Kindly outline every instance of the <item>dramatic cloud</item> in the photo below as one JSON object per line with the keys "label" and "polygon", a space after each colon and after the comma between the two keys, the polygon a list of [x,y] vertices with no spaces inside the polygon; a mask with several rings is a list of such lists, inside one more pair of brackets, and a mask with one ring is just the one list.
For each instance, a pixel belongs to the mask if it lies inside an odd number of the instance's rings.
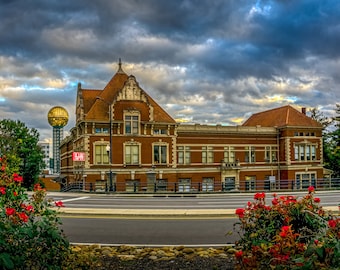
{"label": "dramatic cloud", "polygon": [[74,124],[75,102],[77,83],[81,82],[84,88],[102,89],[117,70],[118,59],[122,58],[124,72],[135,75],[141,87],[174,117],[180,121],[215,124],[238,125],[253,113],[288,104],[310,108],[317,107],[327,115],[334,113],[335,104],[340,101],[338,86],[340,82],[340,2],[336,0],[321,1],[317,0],[240,0],[236,1],[216,0],[81,0],[64,1],[24,0],[8,0],[0,2],[0,117],[22,120],[30,127],[38,128],[42,140],[51,137],[51,130],[47,121],[47,113],[52,106],[63,105],[70,114],[70,122],[65,129],[66,133]]}

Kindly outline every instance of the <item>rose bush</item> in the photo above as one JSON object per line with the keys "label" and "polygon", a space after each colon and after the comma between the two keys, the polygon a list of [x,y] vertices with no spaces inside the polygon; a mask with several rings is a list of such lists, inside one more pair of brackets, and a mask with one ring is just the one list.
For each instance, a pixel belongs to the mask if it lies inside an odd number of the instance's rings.
{"label": "rose bush", "polygon": [[[0,157],[0,269],[62,269],[65,264],[70,253],[69,243],[60,228],[60,220],[57,216],[56,210],[52,208],[53,202],[46,199],[46,192],[39,184],[35,185],[33,195],[29,197],[25,188],[22,187],[22,177],[12,171],[7,166],[5,157]],[[62,202],[55,202],[58,207],[62,206]]]}
{"label": "rose bush", "polygon": [[254,197],[254,202],[248,202],[247,207],[235,210],[239,218],[239,222],[234,224],[234,229],[240,234],[240,240],[236,242],[236,249],[235,256],[237,260],[236,269],[339,269],[340,265],[340,218],[335,216],[330,212],[326,212],[320,205],[320,198],[314,197],[315,191],[314,187],[309,187],[308,194],[300,199],[294,196],[281,196],[273,195],[272,205],[270,206],[265,204],[265,193],[257,193]]}

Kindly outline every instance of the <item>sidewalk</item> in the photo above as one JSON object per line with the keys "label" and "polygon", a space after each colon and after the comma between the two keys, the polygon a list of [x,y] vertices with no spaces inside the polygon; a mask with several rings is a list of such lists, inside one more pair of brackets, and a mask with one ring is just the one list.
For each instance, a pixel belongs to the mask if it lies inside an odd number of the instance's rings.
{"label": "sidewalk", "polygon": [[[235,209],[114,209],[92,208],[70,208],[66,207],[59,209],[59,213],[66,215],[87,215],[110,216],[115,216],[138,217],[237,217],[235,213]],[[335,214],[340,214],[338,206],[332,206],[330,207],[324,207],[324,210],[331,211]]]}

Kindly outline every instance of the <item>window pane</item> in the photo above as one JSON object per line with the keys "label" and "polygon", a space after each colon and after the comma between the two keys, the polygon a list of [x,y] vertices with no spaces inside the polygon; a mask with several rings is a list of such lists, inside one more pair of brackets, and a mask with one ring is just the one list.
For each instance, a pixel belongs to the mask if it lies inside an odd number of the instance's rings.
{"label": "window pane", "polygon": [[95,163],[98,164],[102,164],[101,155],[101,147],[97,145],[95,147]]}
{"label": "window pane", "polygon": [[132,123],[133,125],[133,134],[138,134],[138,122],[134,122]]}
{"label": "window pane", "polygon": [[204,151],[202,153],[202,163],[206,163],[207,161],[207,153],[208,152]]}
{"label": "window pane", "polygon": [[315,160],[316,158],[316,147],[317,146],[313,145],[311,147],[311,153],[312,151],[311,156],[312,156],[312,160]]}
{"label": "window pane", "polygon": [[125,148],[125,160],[126,164],[131,164],[131,146],[127,145]]}
{"label": "window pane", "polygon": [[255,162],[256,161],[255,148],[256,147],[251,147],[251,162]]}
{"label": "window pane", "polygon": [[161,146],[161,163],[166,164],[167,162],[167,147],[165,146]]}
{"label": "window pane", "polygon": [[184,152],[182,151],[180,152],[178,152],[178,162],[179,164],[183,164],[184,162],[184,158],[183,160],[184,154]]}
{"label": "window pane", "polygon": [[129,122],[125,122],[125,133],[127,134],[131,134],[131,123]]}
{"label": "window pane", "polygon": [[139,146],[135,145],[137,146],[132,146],[133,153],[132,162],[134,164],[139,164]]}
{"label": "window pane", "polygon": [[303,160],[301,161],[305,160],[304,150],[304,146],[302,145],[301,144],[299,149],[300,153],[300,160]]}
{"label": "window pane", "polygon": [[185,148],[185,162],[186,164],[190,164],[191,162],[191,155],[190,148],[191,147],[187,146]]}
{"label": "window pane", "polygon": [[299,160],[299,148],[296,144],[296,146],[294,146],[294,156],[295,160]]}
{"label": "window pane", "polygon": [[159,153],[159,146],[154,146],[154,163],[159,163],[160,162]]}
{"label": "window pane", "polygon": [[306,160],[310,160],[310,147],[308,144],[305,149],[306,149]]}

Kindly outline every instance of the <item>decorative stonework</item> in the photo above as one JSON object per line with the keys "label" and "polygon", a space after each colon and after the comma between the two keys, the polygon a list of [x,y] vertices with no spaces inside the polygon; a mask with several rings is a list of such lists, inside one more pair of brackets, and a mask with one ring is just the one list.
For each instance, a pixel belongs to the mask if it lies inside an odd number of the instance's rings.
{"label": "decorative stonework", "polygon": [[290,145],[290,138],[286,138],[285,142],[286,154],[286,163],[287,165],[291,165],[291,153],[290,148],[291,150]]}
{"label": "decorative stonework", "polygon": [[320,162],[322,165],[324,161],[323,152],[323,140],[324,139],[320,138],[319,142],[320,148],[319,146],[320,156]]}
{"label": "decorative stonework", "polygon": [[142,101],[147,103],[147,98],[143,91],[142,91],[138,85],[134,76],[130,76],[128,80],[122,90],[118,93],[117,97],[117,101],[124,100],[135,100]]}

